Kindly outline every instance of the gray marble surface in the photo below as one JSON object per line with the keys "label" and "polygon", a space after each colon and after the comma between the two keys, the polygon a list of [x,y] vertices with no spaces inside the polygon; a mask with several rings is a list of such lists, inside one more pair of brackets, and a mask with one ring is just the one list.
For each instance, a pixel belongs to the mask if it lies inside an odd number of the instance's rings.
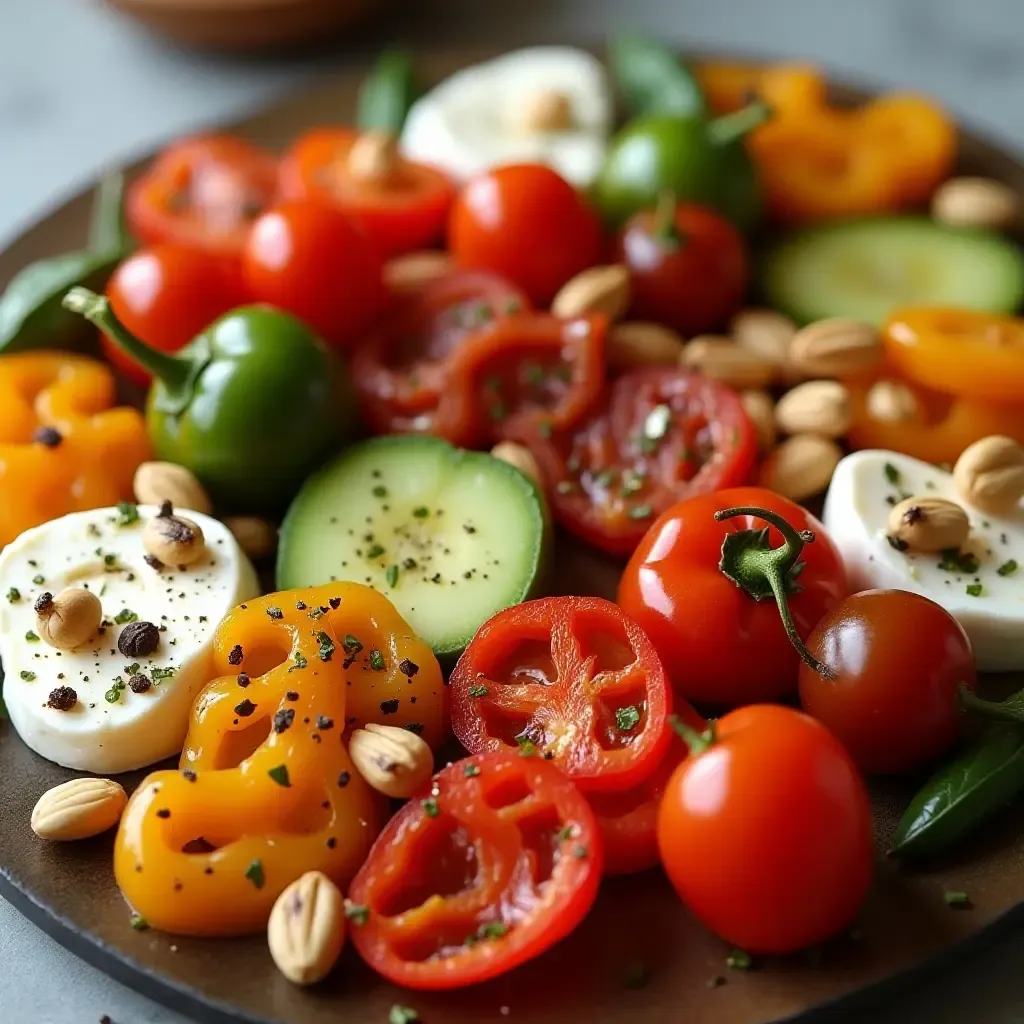
{"label": "gray marble surface", "polygon": [[[1024,0],[519,0],[506,4],[475,0],[394,0],[404,38],[415,43],[562,41],[599,38],[611,28],[632,25],[701,49],[736,49],[768,55],[807,57],[844,74],[929,91],[986,133],[1024,150]],[[239,116],[313,77],[361,59],[382,35],[310,57],[274,61],[224,60],[184,53],[150,39],[93,0],[0,0],[0,247],[66,195],[109,167],[175,133]],[[94,1024],[105,1013],[117,1024],[179,1024],[183,1022],[69,955],[0,900],[0,1024]],[[913,1021],[990,1024],[1024,1020],[1024,945],[1017,939],[959,966],[929,986],[870,1015],[879,1024]],[[5,820],[0,828],[23,827]]]}

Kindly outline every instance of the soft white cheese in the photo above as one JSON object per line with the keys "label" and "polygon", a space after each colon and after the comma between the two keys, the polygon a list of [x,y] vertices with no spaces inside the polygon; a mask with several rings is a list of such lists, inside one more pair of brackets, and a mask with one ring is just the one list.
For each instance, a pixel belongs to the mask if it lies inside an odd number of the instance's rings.
{"label": "soft white cheese", "polygon": [[[1010,671],[1024,669],[1024,507],[1007,517],[997,517],[976,509],[959,496],[950,473],[925,462],[891,451],[865,450],[846,456],[837,467],[824,505],[823,523],[842,553],[852,587],[858,590],[876,588],[901,589],[918,593],[939,603],[961,623],[970,637],[979,671]],[[970,534],[959,555],[900,552],[889,543],[887,525],[892,505],[908,496],[937,496],[956,502],[969,514]]]}
{"label": "soft white cheese", "polygon": [[[106,775],[140,768],[179,752],[194,698],[211,676],[212,635],[221,619],[236,604],[260,593],[254,568],[223,523],[195,512],[182,512],[201,526],[206,539],[206,554],[183,572],[168,566],[158,571],[146,564],[142,536],[143,521],[158,511],[152,506],[139,506],[140,521],[120,526],[117,508],[75,513],[26,531],[0,552],[0,658],[5,673],[3,695],[11,722],[26,744],[42,756],[70,768]],[[59,651],[36,637],[34,602],[44,591],[56,594],[68,586],[84,586],[100,597],[105,618],[101,636],[75,651]],[[132,615],[163,629],[156,653],[145,658],[127,659],[118,652],[118,637]],[[74,689],[78,702],[67,712],[48,706],[49,693],[62,685]],[[133,663],[153,683],[146,692],[136,693],[126,686]]]}
{"label": "soft white cheese", "polygon": [[[493,60],[461,70],[419,99],[409,112],[400,141],[402,152],[411,159],[438,166],[460,181],[493,167],[514,163],[544,163],[578,187],[586,187],[596,178],[604,159],[613,120],[614,103],[604,66],[592,54],[570,47],[535,47],[513,51]],[[526,131],[522,122],[523,108],[533,97],[546,92],[561,94],[568,101],[572,127],[558,131]]]}

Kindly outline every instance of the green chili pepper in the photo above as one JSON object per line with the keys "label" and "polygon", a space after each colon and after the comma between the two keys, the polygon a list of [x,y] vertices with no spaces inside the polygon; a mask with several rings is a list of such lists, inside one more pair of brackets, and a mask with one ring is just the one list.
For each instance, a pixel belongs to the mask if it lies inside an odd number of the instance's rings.
{"label": "green chili pepper", "polygon": [[360,86],[356,110],[356,126],[362,130],[387,130],[396,134],[400,133],[409,110],[418,94],[411,55],[406,50],[390,49],[381,54]]}
{"label": "green chili pepper", "polygon": [[609,43],[609,60],[613,75],[631,115],[668,114],[686,117],[706,114],[705,99],[695,78],[672,50],[648,39],[630,34],[614,37]]}
{"label": "green chili pepper", "polygon": [[115,316],[106,299],[83,288],[73,288],[64,299],[67,308],[83,315],[154,376],[146,411],[148,433],[159,458],[188,467],[203,482],[220,508],[263,513],[278,511],[289,502],[307,476],[349,439],[354,422],[354,406],[346,366],[296,317],[268,306],[241,307],[218,319],[174,356],[155,350],[134,337]]}
{"label": "green chili pepper", "polygon": [[76,348],[95,335],[89,324],[62,307],[62,300],[69,288],[79,285],[102,290],[115,267],[126,255],[132,245],[122,220],[123,175],[117,174],[105,179],[97,189],[90,226],[88,248],[37,261],[25,267],[12,279],[0,298],[0,354],[39,348]]}

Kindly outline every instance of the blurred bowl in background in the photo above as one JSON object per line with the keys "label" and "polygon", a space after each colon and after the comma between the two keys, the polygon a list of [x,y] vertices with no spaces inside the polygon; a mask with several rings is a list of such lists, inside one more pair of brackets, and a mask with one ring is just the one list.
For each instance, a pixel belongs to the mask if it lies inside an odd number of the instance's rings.
{"label": "blurred bowl in background", "polygon": [[108,6],[134,18],[151,30],[184,45],[206,49],[242,53],[291,48],[322,41],[354,25],[382,6],[382,0],[105,0]]}

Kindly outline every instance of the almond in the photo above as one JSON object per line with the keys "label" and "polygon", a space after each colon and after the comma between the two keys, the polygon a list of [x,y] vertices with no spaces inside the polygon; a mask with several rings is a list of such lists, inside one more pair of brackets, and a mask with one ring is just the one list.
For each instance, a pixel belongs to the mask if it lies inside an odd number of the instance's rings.
{"label": "almond", "polygon": [[544,132],[563,132],[573,128],[575,120],[571,98],[562,91],[554,89],[541,89],[528,94],[518,112],[516,124],[521,130],[529,133]]}
{"label": "almond", "polygon": [[403,294],[419,292],[425,287],[449,275],[456,268],[453,258],[446,252],[425,250],[402,255],[390,260],[385,264],[383,272],[385,283],[392,292]]}
{"label": "almond", "polygon": [[101,600],[92,592],[81,587],[67,587],[55,596],[47,592],[40,594],[35,603],[36,621],[36,632],[49,646],[61,650],[73,650],[95,637],[100,627],[103,616]]}
{"label": "almond", "polygon": [[740,398],[746,412],[753,424],[757,435],[758,449],[763,454],[769,452],[776,444],[777,436],[774,413],[774,402],[772,398],[765,390],[749,390],[741,393]]}
{"label": "almond", "polygon": [[543,484],[539,467],[535,458],[531,452],[526,446],[510,441],[503,441],[492,448],[490,455],[510,464],[532,480],[538,487],[543,488]]}
{"label": "almond", "polygon": [[1002,230],[1012,229],[1018,224],[1020,213],[1020,201],[1015,190],[1000,182],[982,177],[964,176],[950,179],[938,187],[932,198],[931,212],[934,219],[953,226]]}
{"label": "almond", "polygon": [[41,796],[32,811],[31,827],[40,838],[57,841],[71,841],[90,837],[103,833],[119,822],[128,798],[121,785],[109,779],[88,777],[74,779],[50,789]]}
{"label": "almond", "polygon": [[345,939],[345,916],[343,895],[326,875],[318,871],[309,871],[283,890],[273,906],[268,922],[267,937],[271,955],[281,974],[297,985],[309,985],[321,980],[330,972],[341,953]]}
{"label": "almond", "polygon": [[148,519],[143,529],[143,545],[148,555],[165,565],[180,567],[191,565],[202,557],[205,551],[205,538],[201,527],[192,520],[172,513],[171,506],[165,503],[159,514]]}
{"label": "almond", "polygon": [[193,473],[185,467],[167,462],[148,462],[140,464],[134,476],[133,488],[136,501],[141,504],[159,505],[169,500],[174,507],[208,514],[212,514],[212,502],[205,489]]}
{"label": "almond", "polygon": [[910,388],[898,381],[883,379],[875,383],[868,391],[865,399],[866,409],[870,417],[880,422],[895,423],[912,422],[919,414],[919,404],[916,396]]}
{"label": "almond", "polygon": [[888,535],[893,546],[900,550],[923,552],[937,552],[948,549],[959,549],[967,539],[970,528],[967,513],[956,503],[938,497],[914,496],[901,501],[891,509],[888,520]]}
{"label": "almond", "polygon": [[602,314],[612,320],[619,319],[625,313],[630,301],[630,277],[628,268],[623,264],[612,264],[588,268],[566,282],[554,297],[551,306],[551,312],[562,319],[591,314]]}
{"label": "almond", "polygon": [[781,397],[775,407],[775,422],[778,429],[787,434],[807,433],[835,439],[843,436],[850,428],[852,416],[850,391],[842,384],[831,380],[816,380],[799,384]]}
{"label": "almond", "polygon": [[258,560],[266,557],[273,552],[277,541],[277,531],[275,525],[266,520],[256,517],[227,517],[223,521],[247,556]]}
{"label": "almond", "polygon": [[608,334],[606,357],[610,370],[621,371],[649,365],[675,365],[680,359],[684,346],[684,338],[673,330],[658,323],[641,321],[628,321],[612,325]]}
{"label": "almond", "polygon": [[738,389],[760,389],[769,385],[774,377],[776,368],[773,363],[757,353],[742,347],[725,337],[707,335],[694,338],[685,346],[681,359],[682,365],[699,370],[707,376]]}
{"label": "almond", "polygon": [[795,323],[785,315],[769,309],[750,308],[740,311],[732,320],[730,326],[730,335],[740,346],[755,352],[780,367],[786,364],[790,345],[797,330]]}
{"label": "almond", "polygon": [[882,361],[883,347],[877,328],[849,318],[830,318],[813,323],[799,330],[792,341],[789,352],[789,363],[797,371],[807,376],[844,378],[874,368]]}
{"label": "almond", "polygon": [[364,729],[357,729],[352,733],[349,743],[349,755],[362,776],[373,788],[390,797],[402,799],[410,797],[428,781],[433,773],[434,759],[430,748],[423,739],[406,729],[375,724],[367,724]]}
{"label": "almond", "polygon": [[974,507],[994,515],[1009,515],[1016,509],[1024,494],[1024,447],[1010,437],[994,435],[983,438],[966,448],[957,461],[953,470],[954,483],[961,497]]}
{"label": "almond", "polygon": [[842,456],[842,451],[832,440],[811,434],[797,434],[784,441],[771,454],[761,467],[761,481],[763,485],[795,501],[802,501],[820,493],[828,487],[834,470]]}

